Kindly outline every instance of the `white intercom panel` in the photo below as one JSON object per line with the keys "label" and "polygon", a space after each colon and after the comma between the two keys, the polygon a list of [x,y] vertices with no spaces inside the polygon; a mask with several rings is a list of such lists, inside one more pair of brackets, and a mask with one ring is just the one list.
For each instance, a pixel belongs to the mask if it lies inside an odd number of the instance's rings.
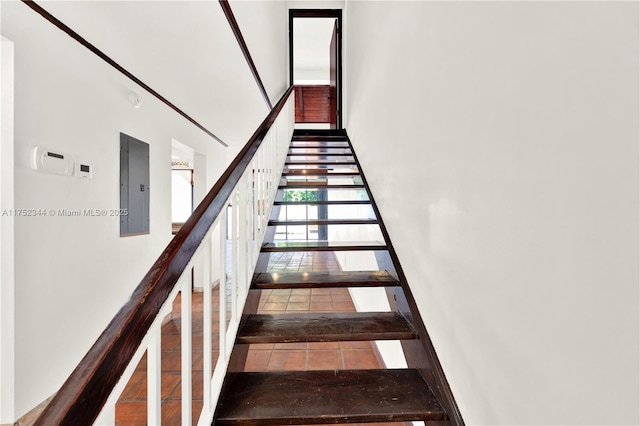
{"label": "white intercom panel", "polygon": [[31,165],[32,169],[47,173],[61,175],[74,176],[74,160],[70,155],[56,150],[50,150],[40,146],[35,146],[31,152]]}

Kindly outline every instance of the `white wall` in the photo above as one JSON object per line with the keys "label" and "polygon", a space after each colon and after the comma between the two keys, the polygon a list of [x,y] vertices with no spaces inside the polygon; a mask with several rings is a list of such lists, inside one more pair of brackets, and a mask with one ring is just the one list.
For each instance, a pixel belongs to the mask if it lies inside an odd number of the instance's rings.
{"label": "white wall", "polygon": [[[2,2],[2,34],[15,42],[15,117],[15,203],[18,208],[54,209],[119,208],[119,135],[120,131],[150,144],[151,180],[151,234],[120,239],[117,217],[56,217],[18,218],[15,224],[16,243],[15,352],[15,419],[54,393],[132,291],[171,237],[171,140],[178,140],[195,153],[195,197],[198,202],[217,179],[237,151],[248,139],[268,112],[218,2],[50,2],[44,7],[149,85],[231,145],[226,149],[192,124],[165,106],[20,2]],[[274,103],[287,87],[286,7],[283,2],[256,3],[254,10],[233,5],[240,22],[257,65]],[[36,144],[70,153],[93,167],[93,181],[38,173],[29,168],[28,152]],[[141,109],[134,109],[128,100],[129,91],[136,90],[143,102]]]}
{"label": "white wall", "polygon": [[638,4],[634,2],[353,2],[347,2],[345,13],[346,124],[466,423],[472,425],[639,424],[638,159]]}
{"label": "white wall", "polygon": [[288,9],[343,9],[345,6],[345,0],[286,0],[286,4]]}
{"label": "white wall", "polygon": [[[223,147],[203,132],[150,96],[77,43],[19,2],[3,2],[2,33],[15,42],[15,204],[17,208],[52,209],[111,209],[119,207],[119,132],[123,132],[150,144],[151,222],[149,235],[120,238],[118,217],[41,217],[15,218],[15,278],[15,419],[54,393],[120,307],[170,239],[171,140],[176,138],[206,156],[209,178],[213,180],[221,173],[225,154]],[[29,169],[28,152],[35,145],[42,145],[73,154],[93,167],[93,181],[45,174]],[[130,90],[137,90],[143,99],[143,107],[134,110],[127,97]]]}
{"label": "white wall", "polygon": [[[135,75],[230,145],[244,145],[269,111],[258,90],[253,77],[219,2],[191,0],[177,1],[152,0],[148,1],[55,1],[46,3],[46,9]],[[266,47],[271,37],[259,26],[260,39]]]}
{"label": "white wall", "polygon": [[285,2],[281,0],[243,1],[231,1],[230,4],[256,67],[271,101],[274,106],[282,96],[288,87],[288,50],[288,16]]}
{"label": "white wall", "polygon": [[15,208],[14,199],[14,168],[13,164],[14,110],[14,44],[2,36],[0,44],[1,67],[0,72],[0,224],[0,424],[11,423],[15,420],[14,411],[14,378],[15,358],[14,354],[15,336],[14,280],[15,276],[14,259],[14,218],[11,211]]}

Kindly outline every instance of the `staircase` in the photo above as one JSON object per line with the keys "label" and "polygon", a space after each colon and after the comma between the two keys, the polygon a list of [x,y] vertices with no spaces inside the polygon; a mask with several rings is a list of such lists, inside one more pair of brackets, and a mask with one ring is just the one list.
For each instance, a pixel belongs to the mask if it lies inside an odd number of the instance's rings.
{"label": "staircase", "polygon": [[[345,131],[327,131],[296,131],[292,139],[264,245],[253,280],[213,423],[217,425],[285,425],[406,422],[423,421],[430,425],[464,424],[456,406],[406,283],[387,233]],[[401,341],[408,368],[392,369],[346,369],[342,370],[249,372],[244,370],[249,344],[286,344],[318,342],[397,340]],[[379,312],[315,312],[270,314],[256,313],[262,290],[291,289],[384,288],[391,310]],[[319,252],[332,252],[353,270],[298,272],[266,272],[270,254],[276,253]],[[375,263],[375,268],[357,268],[362,262]]]}

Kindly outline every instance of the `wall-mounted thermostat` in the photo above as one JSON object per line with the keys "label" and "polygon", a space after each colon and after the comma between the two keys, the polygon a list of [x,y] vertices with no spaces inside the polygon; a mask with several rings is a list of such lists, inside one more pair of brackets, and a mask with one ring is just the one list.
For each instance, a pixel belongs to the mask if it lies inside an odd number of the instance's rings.
{"label": "wall-mounted thermostat", "polygon": [[32,169],[52,174],[73,176],[74,172],[74,159],[68,154],[56,150],[52,150],[38,146],[32,149],[30,161]]}
{"label": "wall-mounted thermostat", "polygon": [[91,179],[92,177],[92,166],[85,164],[79,163],[78,167],[77,168],[76,176],[82,178]]}

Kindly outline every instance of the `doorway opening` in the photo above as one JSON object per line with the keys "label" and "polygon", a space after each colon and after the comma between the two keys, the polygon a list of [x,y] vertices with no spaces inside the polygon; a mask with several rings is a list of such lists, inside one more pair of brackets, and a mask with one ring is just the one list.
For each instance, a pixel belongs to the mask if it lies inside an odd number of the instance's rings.
{"label": "doorway opening", "polygon": [[292,9],[289,14],[290,22],[290,81],[296,93],[296,104],[295,108],[296,128],[342,129],[342,34],[342,11],[330,9]]}
{"label": "doorway opening", "polygon": [[172,233],[175,235],[193,212],[194,208],[194,153],[192,149],[174,140],[172,145],[171,184],[171,211]]}

